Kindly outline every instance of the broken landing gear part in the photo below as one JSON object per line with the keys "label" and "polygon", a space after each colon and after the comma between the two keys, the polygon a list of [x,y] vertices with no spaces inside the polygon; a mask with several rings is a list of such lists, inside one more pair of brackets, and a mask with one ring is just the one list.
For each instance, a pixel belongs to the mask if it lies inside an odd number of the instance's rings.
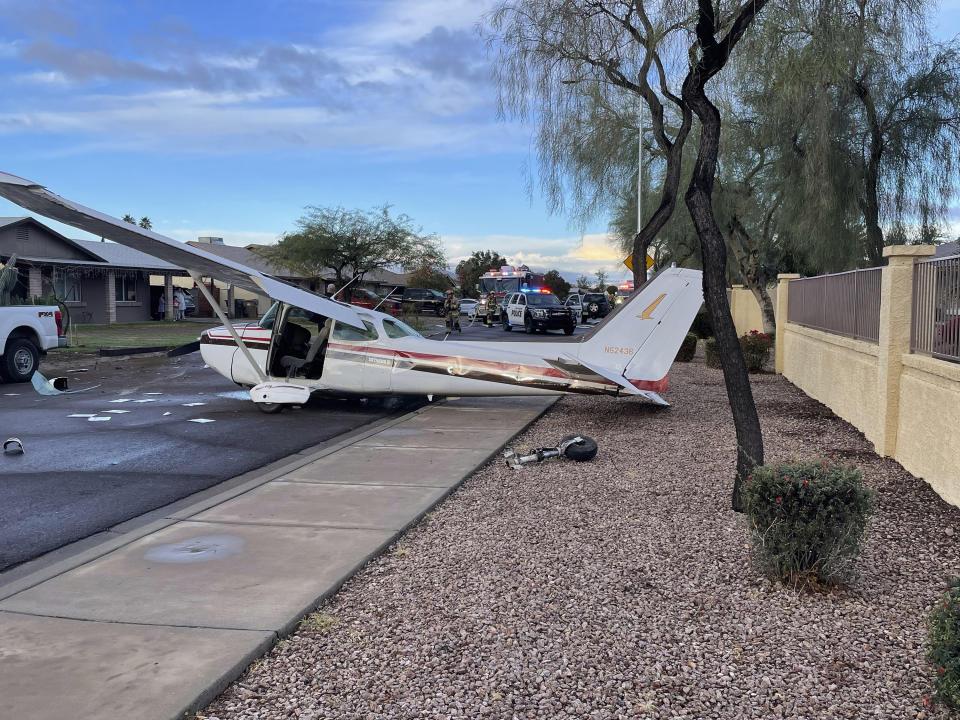
{"label": "broken landing gear part", "polygon": [[568,459],[580,462],[588,461],[594,458],[598,451],[598,446],[593,439],[583,435],[571,435],[563,438],[557,447],[532,448],[526,455],[520,455],[512,448],[507,448],[503,453],[504,460],[508,466],[514,469],[521,469],[524,464],[534,462],[541,462],[546,459],[563,455]]}

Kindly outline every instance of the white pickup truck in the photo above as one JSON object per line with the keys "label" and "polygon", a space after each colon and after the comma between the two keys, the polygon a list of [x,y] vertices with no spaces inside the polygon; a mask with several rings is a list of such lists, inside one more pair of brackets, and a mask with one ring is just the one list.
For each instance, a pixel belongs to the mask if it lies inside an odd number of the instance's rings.
{"label": "white pickup truck", "polygon": [[38,367],[40,358],[48,350],[65,344],[62,326],[62,315],[58,306],[44,306],[25,305],[21,306],[0,306],[0,377],[10,382],[28,382]]}

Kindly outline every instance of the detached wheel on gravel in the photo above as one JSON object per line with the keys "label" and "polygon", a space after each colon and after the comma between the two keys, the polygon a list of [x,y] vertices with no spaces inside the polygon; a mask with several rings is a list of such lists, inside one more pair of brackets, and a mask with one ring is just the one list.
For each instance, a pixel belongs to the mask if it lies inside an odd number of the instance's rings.
{"label": "detached wheel on gravel", "polygon": [[38,368],[39,352],[36,347],[31,341],[24,338],[16,338],[8,341],[5,352],[2,358],[1,374],[12,383],[28,382]]}
{"label": "detached wheel on gravel", "polygon": [[[592,460],[597,454],[598,450],[597,443],[591,438],[584,435],[579,436],[583,439],[579,442],[568,446],[564,452],[566,458],[575,461],[580,462]],[[562,442],[566,442],[578,436],[574,435],[569,435],[563,438]]]}

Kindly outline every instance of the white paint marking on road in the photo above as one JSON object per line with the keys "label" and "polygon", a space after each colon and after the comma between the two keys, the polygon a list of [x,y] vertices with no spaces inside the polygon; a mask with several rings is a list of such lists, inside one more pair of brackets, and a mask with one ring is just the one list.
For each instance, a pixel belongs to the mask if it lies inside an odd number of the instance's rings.
{"label": "white paint marking on road", "polygon": [[161,395],[164,393],[160,392],[145,392],[144,395]]}
{"label": "white paint marking on road", "polygon": [[21,394],[17,393],[6,393],[3,395],[8,396],[18,396]]}
{"label": "white paint marking on road", "polygon": [[88,417],[88,421],[96,422],[107,421],[113,419],[109,416],[91,416],[93,417]]}
{"label": "white paint marking on road", "polygon": [[109,401],[109,402],[114,403],[122,403],[131,402],[131,398],[119,398],[121,399],[117,399]]}
{"label": "white paint marking on road", "polygon": [[114,409],[112,410],[108,410],[103,412],[114,414],[123,414],[132,412],[128,410]]}
{"label": "white paint marking on road", "polygon": [[163,416],[167,416],[171,415],[171,412],[168,411],[163,413]]}
{"label": "white paint marking on road", "polygon": [[145,403],[154,402],[157,400],[153,398],[147,398],[145,399],[141,399],[135,400],[132,402],[139,403]]}
{"label": "white paint marking on road", "polygon": [[202,406],[206,404],[205,402],[191,402],[193,403],[188,403],[182,404],[183,406],[188,407]]}
{"label": "white paint marking on road", "polygon": [[96,416],[95,412],[94,414],[73,414],[66,416],[69,418],[91,418]]}
{"label": "white paint marking on road", "polygon": [[216,421],[212,419],[200,418],[194,418],[196,419],[191,419],[187,421],[189,422],[202,423],[209,423],[214,422]]}

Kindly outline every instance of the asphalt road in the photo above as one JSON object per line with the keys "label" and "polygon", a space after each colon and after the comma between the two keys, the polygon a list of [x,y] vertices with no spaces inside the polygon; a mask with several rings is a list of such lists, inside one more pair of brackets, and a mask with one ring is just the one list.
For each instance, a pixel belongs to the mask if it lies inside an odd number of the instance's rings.
{"label": "asphalt road", "polygon": [[[86,359],[64,363],[56,374],[68,377],[71,389],[102,385],[85,393],[42,397],[28,384],[0,384],[0,442],[14,435],[23,441],[25,455],[0,455],[0,571],[278,459],[413,406],[412,402],[313,399],[301,409],[274,415],[263,415],[237,386],[203,366],[199,353],[181,358]],[[92,421],[88,416],[110,419]]]}
{"label": "asphalt road", "polygon": [[[153,356],[116,359],[66,355],[40,365],[43,374],[67,376],[71,390],[100,386],[85,392],[55,396],[39,396],[30,384],[0,384],[0,441],[19,436],[26,450],[23,456],[0,455],[0,571],[269,463],[415,405],[416,400],[337,400],[314,398],[303,408],[269,416],[258,411],[242,389],[203,366],[199,353],[173,359]],[[491,329],[463,317],[462,332],[451,337],[466,340],[526,341],[565,337],[561,331],[528,335],[520,331],[504,332],[499,324]],[[582,334],[588,326],[579,326],[575,334]]]}
{"label": "asphalt road", "polygon": [[[503,326],[499,323],[490,328],[486,327],[481,320],[473,322],[466,316],[461,316],[461,333],[451,333],[450,339],[475,341],[505,341],[512,342],[535,341],[541,342],[553,338],[557,339],[566,337],[562,330],[555,330],[526,334],[522,328],[514,328],[509,332],[503,330]],[[578,336],[588,331],[593,325],[583,324],[576,327],[573,336]],[[443,335],[433,337],[439,340]]]}

